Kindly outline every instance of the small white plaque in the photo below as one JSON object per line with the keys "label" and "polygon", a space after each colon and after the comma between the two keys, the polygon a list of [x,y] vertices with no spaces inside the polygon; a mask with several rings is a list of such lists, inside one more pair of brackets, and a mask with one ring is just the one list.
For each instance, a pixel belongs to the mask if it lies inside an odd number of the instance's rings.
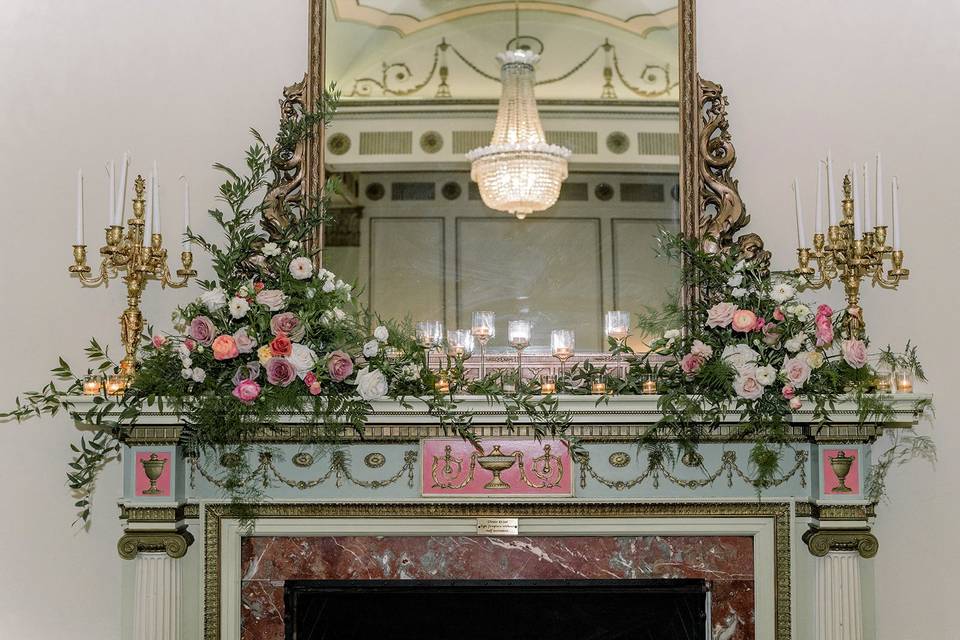
{"label": "small white plaque", "polygon": [[477,535],[487,535],[514,536],[518,535],[518,518],[508,518],[478,517],[476,522],[477,524]]}

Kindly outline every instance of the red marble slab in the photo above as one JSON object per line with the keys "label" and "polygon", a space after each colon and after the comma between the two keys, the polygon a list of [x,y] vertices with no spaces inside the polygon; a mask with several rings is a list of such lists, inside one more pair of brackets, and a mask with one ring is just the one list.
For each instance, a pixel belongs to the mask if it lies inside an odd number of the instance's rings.
{"label": "red marble slab", "polygon": [[754,640],[754,612],[753,539],[745,536],[525,537],[424,536],[420,537],[303,537],[244,537],[241,555],[242,640],[283,640],[283,583],[287,579],[344,580],[390,579],[551,579],[704,578],[712,585],[712,612],[715,634],[731,630],[728,640]]}

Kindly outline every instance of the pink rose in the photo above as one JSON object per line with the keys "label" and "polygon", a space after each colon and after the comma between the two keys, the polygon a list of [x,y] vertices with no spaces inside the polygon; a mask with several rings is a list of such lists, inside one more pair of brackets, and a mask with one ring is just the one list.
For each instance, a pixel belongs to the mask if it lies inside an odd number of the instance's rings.
{"label": "pink rose", "polygon": [[785,316],[780,308],[781,307],[777,307],[772,314],[774,319],[778,322],[784,322]]}
{"label": "pink rose", "polygon": [[731,327],[735,332],[746,333],[755,329],[758,319],[755,313],[749,310],[743,309],[739,309],[734,312]]}
{"label": "pink rose", "polygon": [[271,332],[275,335],[286,334],[292,341],[297,342],[303,339],[305,332],[305,328],[298,317],[293,312],[285,312],[272,316],[270,323]]}
{"label": "pink rose", "polygon": [[282,291],[278,290],[262,289],[256,294],[255,298],[256,302],[267,307],[271,311],[278,311],[286,305],[287,301],[287,297]]}
{"label": "pink rose", "polygon": [[833,342],[834,336],[834,332],[830,315],[819,315],[818,313],[815,322],[816,345],[819,347],[827,345]]}
{"label": "pink rose", "polygon": [[762,327],[763,341],[767,346],[774,346],[779,342],[782,336],[779,329],[775,323],[767,323]]}
{"label": "pink rose", "polygon": [[789,405],[790,409],[795,411],[800,409],[802,405],[802,400],[798,397],[794,397],[789,400]]}
{"label": "pink rose", "polygon": [[188,335],[198,343],[205,346],[210,346],[216,335],[216,330],[214,324],[210,318],[202,315],[194,317],[189,325]]}
{"label": "pink rose", "polygon": [[231,394],[245,404],[250,404],[260,395],[261,389],[260,385],[253,380],[245,379],[235,386]]}
{"label": "pink rose", "polygon": [[215,360],[227,360],[238,356],[239,352],[235,341],[233,337],[226,334],[222,334],[215,339],[212,344],[212,349]]}
{"label": "pink rose", "polygon": [[292,344],[289,338],[284,334],[280,332],[269,344],[271,350],[274,356],[289,356],[292,352]]}
{"label": "pink rose", "polygon": [[338,350],[331,353],[329,356],[327,365],[329,373],[332,379],[337,382],[343,381],[353,373],[353,363],[349,355],[342,351]]}
{"label": "pink rose", "polygon": [[789,358],[784,361],[782,370],[790,385],[795,389],[800,389],[810,376],[811,370],[810,366],[806,358],[799,357]]}
{"label": "pink rose", "polygon": [[868,358],[866,347],[863,341],[858,339],[852,339],[850,340],[844,340],[841,345],[842,354],[845,361],[849,366],[858,369],[864,367],[867,363]]}
{"label": "pink rose", "polygon": [[167,338],[162,335],[156,335],[152,337],[152,345],[157,349],[163,348],[162,347],[167,344]]}
{"label": "pink rose", "polygon": [[304,384],[308,387],[312,386],[317,381],[317,377],[313,371],[310,371],[305,374],[303,378]]}
{"label": "pink rose", "polygon": [[736,308],[734,304],[727,302],[720,302],[708,309],[707,316],[706,326],[712,328],[729,326],[733,319]]}
{"label": "pink rose", "polygon": [[287,387],[296,377],[296,370],[292,363],[281,357],[272,357],[266,362],[267,380],[270,384]]}
{"label": "pink rose", "polygon": [[197,345],[195,340],[188,338],[183,341],[184,348],[191,352],[195,350]]}
{"label": "pink rose", "polygon": [[789,400],[793,398],[796,394],[796,389],[791,385],[785,385],[782,390],[782,394],[785,399]]}
{"label": "pink rose", "polygon": [[234,332],[233,337],[239,353],[243,354],[252,353],[256,345],[253,339],[248,335],[246,326]]}
{"label": "pink rose", "polygon": [[706,360],[712,357],[713,353],[713,348],[699,340],[694,340],[691,347],[691,354],[696,355]]}
{"label": "pink rose", "polygon": [[700,356],[692,353],[688,353],[681,358],[681,369],[689,376],[694,376],[702,366],[705,360]]}
{"label": "pink rose", "polygon": [[314,382],[309,386],[309,390],[310,394],[316,396],[320,394],[322,390],[321,384],[318,382]]}
{"label": "pink rose", "polygon": [[733,386],[736,393],[739,397],[748,400],[754,400],[760,398],[764,392],[764,387],[757,379],[753,370],[746,370],[740,374],[734,379]]}

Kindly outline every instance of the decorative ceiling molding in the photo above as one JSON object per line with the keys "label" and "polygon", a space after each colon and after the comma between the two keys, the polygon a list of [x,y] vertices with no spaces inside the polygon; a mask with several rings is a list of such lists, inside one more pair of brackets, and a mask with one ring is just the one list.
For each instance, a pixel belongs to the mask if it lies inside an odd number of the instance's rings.
{"label": "decorative ceiling molding", "polygon": [[[354,22],[391,30],[403,37],[450,21],[497,12],[515,12],[516,2],[506,1],[465,4],[458,8],[429,15],[421,9],[418,16],[412,6],[406,14],[402,2],[387,2],[383,0],[331,0],[331,5],[338,20]],[[532,0],[525,0],[519,3],[521,11],[538,11],[570,15],[600,22],[645,37],[652,31],[671,28],[678,24],[679,10],[677,6],[670,6],[654,13],[618,16],[604,12],[563,3]],[[389,8],[377,5],[391,5]]]}

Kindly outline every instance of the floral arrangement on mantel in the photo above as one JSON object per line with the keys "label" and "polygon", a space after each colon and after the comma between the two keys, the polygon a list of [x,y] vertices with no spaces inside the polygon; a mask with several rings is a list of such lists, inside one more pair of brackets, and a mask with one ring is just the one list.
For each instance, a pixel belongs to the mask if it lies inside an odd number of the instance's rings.
{"label": "floral arrangement on mantel", "polygon": [[[16,407],[0,417],[21,419],[64,411],[100,429],[71,447],[76,454],[67,473],[81,521],[89,519],[91,493],[98,470],[120,452],[122,439],[144,410],[155,407],[173,412],[183,424],[182,443],[190,456],[210,451],[240,455],[204,457],[212,464],[228,459],[226,487],[240,505],[258,497],[266,478],[254,478],[245,456],[254,429],[276,424],[283,414],[299,413],[318,426],[317,444],[363,429],[373,401],[389,398],[408,406],[421,401],[445,429],[479,445],[469,412],[458,410],[457,395],[480,395],[505,406],[508,427],[522,418],[532,424],[539,436],[565,437],[577,458],[581,446],[566,433],[570,420],[553,394],[542,396],[535,381],[506,379],[513,374],[497,371],[479,379],[466,379],[462,359],[447,360],[449,390],[437,391],[437,376],[408,324],[375,318],[358,303],[351,286],[326,269],[316,269],[304,242],[314,227],[325,222],[326,197],[307,198],[297,212],[285,211],[291,223],[265,238],[258,226],[275,159],[323,123],[328,124],[337,100],[328,94],[315,111],[284,122],[273,146],[255,132],[243,174],[216,164],[227,176],[219,195],[230,211],[210,210],[227,241],[222,245],[190,232],[191,240],[210,253],[217,280],[200,282],[204,293],[174,314],[174,333],[145,332],[137,374],[119,397],[102,392],[83,415],[74,403],[86,376],[77,376],[63,359],[53,371],[56,381],[16,399]],[[812,306],[797,299],[797,282],[786,276],[772,278],[759,263],[730,254],[707,254],[683,236],[664,235],[661,240],[665,253],[684,257],[683,284],[696,284],[701,295],[683,309],[676,305],[645,319],[644,328],[672,326],[641,355],[612,340],[610,347],[630,364],[625,374],[581,362],[559,386],[560,393],[590,393],[590,381],[603,380],[612,394],[636,394],[651,375],[656,375],[663,418],[642,442],[657,456],[672,457],[677,453],[655,434],[666,430],[679,437],[679,451],[694,455],[697,443],[731,411],[738,413],[743,435],[756,440],[751,457],[758,491],[774,477],[786,446],[789,417],[804,397],[815,402],[817,419],[826,423],[831,406],[842,396],[852,393],[859,403],[861,421],[887,418],[891,408],[881,395],[869,393],[874,377],[863,340],[837,340],[838,315],[825,305]],[[885,470],[912,457],[934,455],[930,439],[912,434],[895,445],[877,467]],[[86,351],[93,365],[85,375],[106,374],[118,370],[108,351],[94,339]],[[338,186],[330,180],[322,193],[332,193]],[[882,477],[871,485],[883,487]]]}

